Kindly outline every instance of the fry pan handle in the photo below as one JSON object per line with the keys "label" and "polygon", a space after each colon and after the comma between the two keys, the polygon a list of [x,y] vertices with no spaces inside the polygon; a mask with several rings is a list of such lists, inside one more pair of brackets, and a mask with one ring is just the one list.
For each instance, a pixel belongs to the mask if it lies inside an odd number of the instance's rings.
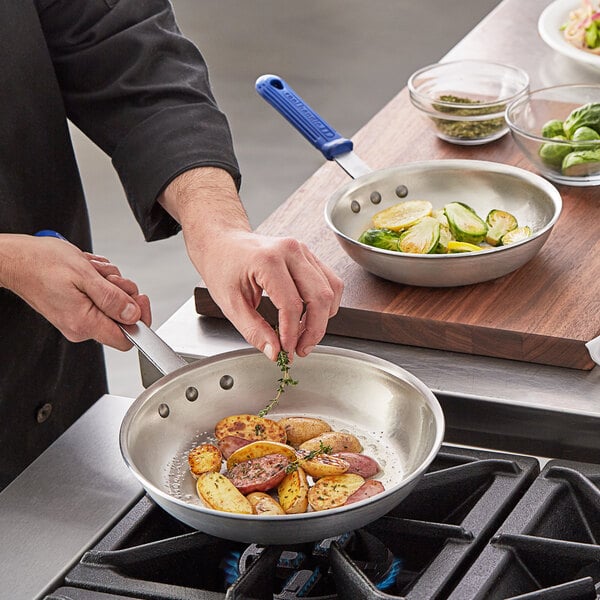
{"label": "fry pan handle", "polygon": [[[124,324],[114,321],[120,327],[124,334],[151,363],[164,375],[189,364],[181,357],[149,327],[140,321],[132,325]],[[56,231],[50,230],[41,230],[34,234],[38,237],[53,237],[67,241],[66,238]]]}
{"label": "fry pan handle", "polygon": [[306,104],[304,100],[281,78],[275,75],[263,75],[257,79],[255,86],[258,93],[287,120],[315,147],[329,160],[334,160],[337,156],[353,151],[353,142],[343,137]]}

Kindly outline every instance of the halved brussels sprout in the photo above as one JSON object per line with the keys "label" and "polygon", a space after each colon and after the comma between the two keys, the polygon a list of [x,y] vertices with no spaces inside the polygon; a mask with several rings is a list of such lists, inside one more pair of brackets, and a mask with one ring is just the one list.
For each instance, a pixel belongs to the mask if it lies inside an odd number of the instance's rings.
{"label": "halved brussels sprout", "polygon": [[375,228],[384,228],[397,231],[403,230],[415,224],[424,217],[431,215],[432,209],[432,205],[429,201],[423,200],[412,200],[396,204],[386,209],[381,210],[372,217],[372,222]]}
{"label": "halved brussels sprout", "polygon": [[375,247],[388,250],[396,251],[400,251],[399,247],[400,235],[399,233],[388,229],[369,229],[362,233],[358,240],[360,242]]}
{"label": "halved brussels sprout", "polygon": [[458,253],[478,251],[483,250],[483,248],[474,244],[469,243],[465,242],[460,242],[455,240],[451,240],[448,245],[448,251],[454,253]]}
{"label": "halved brussels sprout", "polygon": [[503,245],[508,245],[522,240],[530,237],[532,232],[530,226],[521,226],[523,227],[518,227],[510,231],[503,236],[501,240]]}
{"label": "halved brussels sprout", "polygon": [[502,210],[493,209],[488,214],[486,218],[486,222],[488,226],[488,231],[485,238],[486,242],[492,246],[496,246],[500,245],[503,236],[510,231],[518,227],[517,219],[511,214]]}
{"label": "halved brussels sprout", "polygon": [[399,247],[400,251],[407,253],[427,254],[432,253],[436,250],[440,236],[440,224],[438,220],[432,217],[425,217],[417,223],[401,234]]}
{"label": "halved brussels sprout", "polygon": [[557,119],[553,119],[544,124],[542,128],[542,137],[553,138],[557,136],[564,136],[563,121]]}
{"label": "halved brussels sprout", "polygon": [[484,240],[488,229],[487,225],[475,212],[472,208],[465,204],[460,202],[454,202],[445,205],[444,209],[449,225],[451,233],[457,241],[465,242],[473,244],[478,244]]}

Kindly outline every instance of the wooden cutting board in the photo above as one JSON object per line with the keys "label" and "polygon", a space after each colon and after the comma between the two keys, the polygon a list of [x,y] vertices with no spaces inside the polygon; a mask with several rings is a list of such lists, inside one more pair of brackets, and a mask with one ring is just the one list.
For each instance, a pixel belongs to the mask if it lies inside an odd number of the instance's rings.
{"label": "wooden cutting board", "polygon": [[[347,257],[325,224],[323,216],[326,199],[339,187],[348,181],[348,177],[335,163],[326,163],[257,229],[264,234],[294,237],[302,241],[345,281],[345,289],[339,313],[329,321],[328,333],[374,340],[588,370],[595,366],[584,343],[600,335],[600,187],[559,187],[563,202],[563,212],[548,241],[536,257],[516,272],[493,281],[457,288],[417,288],[385,281],[366,272]],[[509,135],[486,146],[462,147],[441,142],[426,128],[410,102],[405,88],[353,137],[356,151],[374,170],[405,162],[441,158],[461,158],[496,161],[532,170]],[[492,24],[484,21],[462,44],[466,56],[460,56],[461,44],[452,53],[452,59],[472,57],[480,46],[490,56],[504,56],[504,61],[524,67],[531,75],[549,51],[535,35],[535,22],[545,3],[537,0],[524,10],[523,3],[511,0],[503,3],[495,12]],[[197,313],[210,316],[222,316],[202,283],[195,291]],[[266,297],[260,308],[273,325],[276,321],[276,312]]]}

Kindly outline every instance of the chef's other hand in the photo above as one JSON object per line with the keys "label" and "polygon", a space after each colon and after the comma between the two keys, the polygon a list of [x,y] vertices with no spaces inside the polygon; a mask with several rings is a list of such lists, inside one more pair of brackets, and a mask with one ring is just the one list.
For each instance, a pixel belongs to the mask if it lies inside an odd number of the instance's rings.
{"label": "chef's other hand", "polygon": [[[328,319],[337,313],[342,295],[343,283],[332,270],[316,258],[302,242],[289,238],[277,238],[253,233],[231,177],[227,172],[214,168],[200,168],[185,172],[170,183],[159,199],[164,208],[181,224],[188,253],[192,262],[202,277],[212,297],[222,311],[249,343],[262,351],[272,360],[276,360],[279,350],[283,348],[291,357],[308,355],[325,334]],[[263,289],[278,311],[278,335],[256,310],[261,300]]]}
{"label": "chef's other hand", "polygon": [[86,254],[70,243],[53,237],[40,237],[16,234],[0,234],[0,286],[10,289],[53,324],[69,341],[78,342],[92,339],[120,350],[129,350],[132,346],[114,321],[131,324],[141,319],[145,322],[150,323],[150,310],[148,298],[140,294],[135,283],[122,277],[117,267],[101,257]]}

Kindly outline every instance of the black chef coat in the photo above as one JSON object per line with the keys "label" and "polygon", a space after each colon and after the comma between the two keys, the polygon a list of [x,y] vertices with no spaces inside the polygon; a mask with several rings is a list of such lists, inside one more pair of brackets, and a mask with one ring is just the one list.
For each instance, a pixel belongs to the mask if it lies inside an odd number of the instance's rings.
{"label": "black chef coat", "polygon": [[[55,229],[83,250],[91,250],[90,228],[82,188],[67,125],[67,117],[111,157],[136,218],[148,242],[177,233],[178,224],[155,202],[158,195],[175,176],[194,166],[218,166],[230,172],[239,187],[240,179],[227,121],[216,105],[209,86],[206,66],[197,48],[180,34],[168,0],[0,0],[0,233],[32,234],[41,229]],[[102,349],[96,342],[72,343],[13,293],[0,288],[0,490],[106,391]]]}

